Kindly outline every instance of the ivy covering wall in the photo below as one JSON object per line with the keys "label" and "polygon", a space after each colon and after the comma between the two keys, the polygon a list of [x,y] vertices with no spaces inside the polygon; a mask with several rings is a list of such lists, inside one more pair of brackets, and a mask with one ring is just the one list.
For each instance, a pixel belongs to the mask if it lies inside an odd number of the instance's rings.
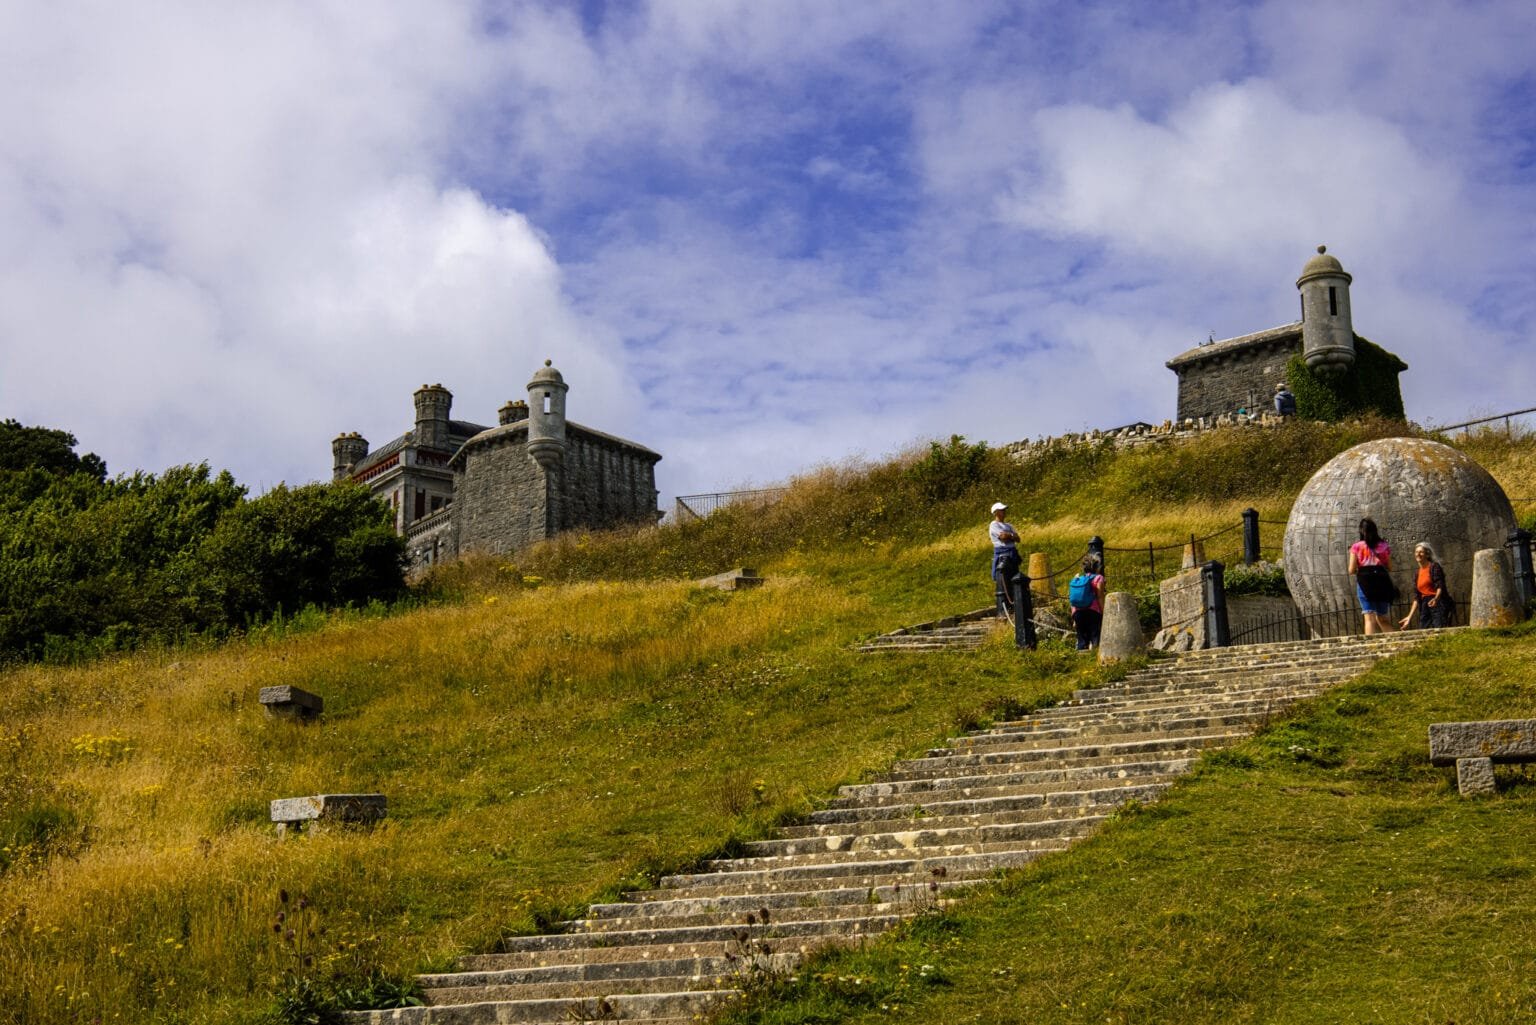
{"label": "ivy covering wall", "polygon": [[1326,377],[1312,372],[1301,353],[1294,355],[1287,364],[1287,382],[1297,401],[1297,413],[1302,418],[1326,422],[1335,422],[1365,414],[1375,414],[1394,419],[1406,419],[1398,376],[1408,366],[1399,357],[1357,335],[1355,339],[1356,358],[1352,367],[1339,377]]}

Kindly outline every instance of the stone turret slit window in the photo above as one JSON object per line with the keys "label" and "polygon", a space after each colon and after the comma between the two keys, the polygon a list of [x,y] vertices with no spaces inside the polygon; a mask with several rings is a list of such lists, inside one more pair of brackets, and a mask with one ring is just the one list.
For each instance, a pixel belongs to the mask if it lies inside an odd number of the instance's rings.
{"label": "stone turret slit window", "polygon": [[550,393],[545,392],[542,397],[542,412],[547,415],[551,412],[551,400]]}
{"label": "stone turret slit window", "polygon": [[1337,292],[1336,287],[1330,286],[1328,290],[1329,294],[1330,316],[1338,316]]}

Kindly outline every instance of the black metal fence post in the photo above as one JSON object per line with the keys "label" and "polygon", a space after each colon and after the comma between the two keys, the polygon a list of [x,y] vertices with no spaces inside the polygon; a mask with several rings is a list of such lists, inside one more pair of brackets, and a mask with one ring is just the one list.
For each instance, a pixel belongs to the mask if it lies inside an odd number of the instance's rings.
{"label": "black metal fence post", "polygon": [[1532,537],[1530,532],[1518,527],[1509,536],[1509,543],[1513,550],[1514,570],[1515,581],[1521,602],[1528,604],[1536,593],[1536,578],[1533,578],[1533,567],[1531,547]]}
{"label": "black metal fence post", "polygon": [[1011,583],[1013,591],[1015,638],[1016,647],[1023,649],[1034,650],[1037,644],[1036,629],[1033,620],[1033,607],[1031,585],[1031,579],[1028,575],[1020,574]]}
{"label": "black metal fence post", "polygon": [[1243,535],[1244,561],[1245,565],[1252,565],[1260,561],[1261,557],[1259,530],[1259,512],[1253,508],[1244,509],[1242,514],[1243,524]]}
{"label": "black metal fence post", "polygon": [[1207,647],[1228,647],[1231,641],[1224,587],[1224,566],[1218,561],[1213,560],[1201,566],[1201,576],[1205,617],[1205,628]]}

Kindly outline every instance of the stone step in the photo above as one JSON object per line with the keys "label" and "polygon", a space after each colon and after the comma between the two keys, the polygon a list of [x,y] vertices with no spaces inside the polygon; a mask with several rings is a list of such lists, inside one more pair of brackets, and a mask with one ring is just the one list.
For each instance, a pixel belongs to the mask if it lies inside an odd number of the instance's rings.
{"label": "stone step", "polygon": [[910,824],[907,830],[878,832],[847,832],[836,835],[785,838],[751,842],[742,846],[747,857],[782,857],[847,852],[906,851],[938,847],[963,847],[1079,836],[1108,816],[1106,811],[1089,808],[1055,810],[1055,816],[1032,821],[930,828],[920,822]]}
{"label": "stone step", "polygon": [[896,781],[968,774],[982,775],[991,770],[1005,772],[1039,763],[1113,764],[1117,761],[1140,761],[1151,755],[1166,757],[1188,757],[1191,753],[1215,746],[1222,746],[1249,735],[1251,731],[1232,727],[1201,731],[1180,731],[1186,735],[1171,737],[1142,735],[1098,741],[1088,740],[1081,743],[1056,744],[1028,750],[985,753],[958,754],[897,762],[888,778]]}
{"label": "stone step", "polygon": [[665,993],[736,988],[753,971],[789,972],[803,959],[799,950],[773,954],[770,944],[749,941],[729,944],[730,952],[723,950],[715,956],[659,960],[638,960],[466,972],[418,976],[428,1006],[570,997],[608,996],[616,993]]}
{"label": "stone step", "polygon": [[[459,968],[461,972],[492,972],[527,968],[619,964],[698,958],[721,958],[729,951],[739,951],[739,928],[734,936],[716,940],[691,942],[672,942],[660,944],[591,945],[563,948],[512,951],[492,954],[468,955],[460,959]],[[859,936],[847,937],[833,934],[796,937],[775,936],[770,942],[774,950],[803,955],[830,946],[859,944],[864,938]]]}
{"label": "stone step", "polygon": [[899,803],[869,804],[847,808],[821,809],[811,814],[809,823],[782,828],[779,834],[788,837],[816,835],[853,823],[864,825],[901,820],[929,823],[941,820],[1027,811],[1044,815],[1060,808],[1115,806],[1130,800],[1155,800],[1171,783],[1160,781],[1131,783],[1088,789],[1030,792],[1019,787],[993,788],[1000,792],[948,800],[942,792],[931,800],[907,800]]}
{"label": "stone step", "polygon": [[704,896],[679,893],[667,898],[642,901],[625,901],[592,905],[582,922],[607,921],[631,923],[666,921],[670,924],[685,924],[676,921],[706,914],[741,920],[746,915],[756,915],[759,920],[790,916],[801,920],[807,912],[818,918],[821,911],[833,909],[876,909],[909,904],[919,898],[926,899],[976,884],[977,879],[952,879],[947,877],[919,884],[910,878],[875,887],[855,886],[770,893],[745,893]]}
{"label": "stone step", "polygon": [[1021,866],[1041,855],[1066,849],[1071,841],[1070,837],[940,848],[918,852],[899,850],[871,851],[840,851],[809,855],[731,859],[708,862],[697,872],[664,877],[663,886],[729,885],[734,878],[758,882],[864,876],[873,874],[908,873],[920,878],[945,878],[950,871],[976,872]]}
{"label": "stone step", "polygon": [[1122,705],[1111,703],[1091,705],[1062,705],[1040,710],[1032,718],[1006,721],[957,739],[951,744],[972,743],[968,738],[1019,735],[1038,735],[1043,731],[1082,724],[1143,722],[1156,723],[1163,719],[1185,713],[1195,708],[1223,712],[1249,710],[1259,711],[1289,704],[1320,692],[1321,688],[1287,686],[1240,691],[1213,695],[1195,705],[1172,694],[1155,700]]}
{"label": "stone step", "polygon": [[[787,924],[802,928],[817,925],[827,928],[844,927],[857,931],[859,922],[884,920],[893,916],[903,918],[945,903],[942,894],[924,887],[914,886],[900,891],[896,900],[876,904],[808,905],[780,908]],[[741,929],[749,925],[745,913],[724,915],[715,911],[687,911],[680,906],[675,914],[658,912],[645,914],[646,905],[616,905],[629,910],[630,914],[586,918],[560,923],[563,933],[569,935],[594,936],[625,935],[644,930],[683,930],[712,927],[723,924]],[[765,940],[771,936],[775,922],[753,930],[755,935],[760,930]]]}
{"label": "stone step", "polygon": [[1267,702],[1258,707],[1234,709],[1224,708],[1185,707],[1161,716],[1141,717],[1119,720],[1109,717],[1043,727],[1039,730],[977,735],[954,738],[947,747],[929,749],[928,757],[982,753],[1022,752],[1057,746],[1075,739],[1104,739],[1154,735],[1183,736],[1226,727],[1249,727],[1272,714],[1281,702]]}
{"label": "stone step", "polygon": [[1074,691],[1070,701],[1074,704],[1083,706],[1105,702],[1119,704],[1163,696],[1178,696],[1189,702],[1260,688],[1291,687],[1309,687],[1318,688],[1358,675],[1367,667],[1359,667],[1356,671],[1337,674],[1325,671],[1307,671],[1292,675],[1267,675],[1245,676],[1229,674],[1204,683],[1176,680],[1144,682],[1129,681],[1104,687]]}
{"label": "stone step", "polygon": [[[589,931],[580,929],[540,935],[505,938],[502,943],[509,953],[558,950],[571,951],[592,947],[607,948],[672,946],[680,944],[723,943],[736,939],[742,926],[739,921],[722,919],[717,916],[712,922],[687,925],[657,925],[625,930]],[[902,920],[901,914],[889,909],[886,914],[873,914],[849,921],[835,918],[810,917],[776,921],[758,931],[765,940],[819,939],[828,935],[868,935],[888,928]]]}
{"label": "stone step", "polygon": [[730,1001],[740,998],[740,991],[727,989],[664,993],[618,994],[606,996],[477,1002],[442,1006],[415,1007],[386,1010],[343,1012],[343,1020],[353,1025],[539,1025],[585,1021],[680,1019],[686,1021],[702,1017]]}
{"label": "stone step", "polygon": [[1197,754],[1171,758],[1128,759],[1078,766],[1048,766],[1009,771],[917,777],[903,780],[885,779],[869,783],[844,785],[838,789],[838,796],[827,801],[825,807],[839,809],[859,806],[867,802],[875,803],[908,801],[919,795],[956,794],[967,796],[985,796],[1004,793],[1014,787],[1026,787],[1032,790],[1054,787],[1072,788],[1095,781],[1126,781],[1173,776],[1187,771]]}
{"label": "stone step", "polygon": [[[728,874],[729,882],[721,885],[687,885],[626,892],[622,895],[625,901],[639,903],[686,898],[704,898],[791,895],[812,901],[815,894],[831,890],[856,889],[866,892],[894,887],[905,889],[915,885],[925,885],[934,878],[931,874],[904,872],[883,872],[874,874],[830,875],[793,878],[746,878],[740,873]],[[996,869],[989,866],[972,869],[950,868],[942,878],[957,882],[980,882],[994,878]]]}

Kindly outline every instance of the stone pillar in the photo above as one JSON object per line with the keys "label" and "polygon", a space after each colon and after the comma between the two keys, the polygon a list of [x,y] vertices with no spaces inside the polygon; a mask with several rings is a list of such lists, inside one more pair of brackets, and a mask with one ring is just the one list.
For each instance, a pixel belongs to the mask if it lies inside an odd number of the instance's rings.
{"label": "stone pillar", "polygon": [[1190,542],[1184,546],[1181,566],[1181,570],[1186,570],[1205,565],[1206,563],[1203,542],[1192,538]]}
{"label": "stone pillar", "polygon": [[1126,592],[1111,592],[1105,596],[1098,660],[1101,665],[1136,656],[1146,650],[1134,595]]}
{"label": "stone pillar", "polygon": [[1473,583],[1469,606],[1468,624],[1473,627],[1492,627],[1514,625],[1523,618],[1523,607],[1519,601],[1507,553],[1502,549],[1482,549],[1475,553],[1473,563]]}
{"label": "stone pillar", "polygon": [[1033,582],[1032,589],[1034,594],[1043,598],[1056,598],[1059,593],[1051,573],[1048,555],[1043,552],[1035,552],[1030,554],[1028,564],[1028,575]]}

